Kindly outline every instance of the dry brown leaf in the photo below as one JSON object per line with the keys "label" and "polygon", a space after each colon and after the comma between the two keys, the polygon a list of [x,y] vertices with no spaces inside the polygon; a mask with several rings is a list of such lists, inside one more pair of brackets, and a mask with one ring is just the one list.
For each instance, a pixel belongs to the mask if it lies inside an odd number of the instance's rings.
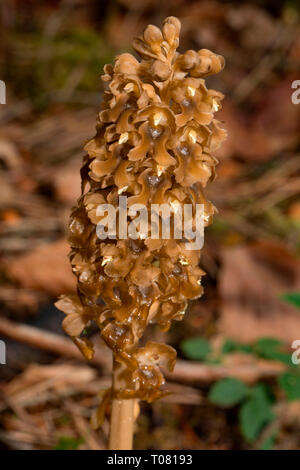
{"label": "dry brown leaf", "polygon": [[294,220],[298,222],[300,221],[300,202],[296,201],[291,204],[288,209],[288,213],[289,217],[290,217]]}
{"label": "dry brown leaf", "polygon": [[299,141],[300,113],[300,107],[293,104],[291,100],[292,91],[291,86],[295,76],[288,76],[273,87],[263,91],[261,99],[257,104],[257,111],[250,115],[244,114],[231,103],[227,99],[224,103],[223,108],[218,115],[219,119],[224,121],[228,132],[228,138],[217,153],[221,157],[239,156],[247,160],[255,162],[267,160],[275,154],[286,149],[296,146]]}
{"label": "dry brown leaf", "polygon": [[97,374],[95,370],[88,366],[66,364],[44,365],[36,365],[34,364],[27,367],[23,373],[16,376],[13,380],[8,383],[3,385],[1,389],[5,394],[16,402],[20,403],[25,402],[37,393],[42,393],[49,389],[53,389],[57,387],[61,387],[63,384],[75,386],[91,383],[96,378]]}
{"label": "dry brown leaf", "polygon": [[4,163],[7,168],[19,171],[20,167],[23,163],[19,152],[15,144],[10,140],[0,137],[0,158]]}
{"label": "dry brown leaf", "polygon": [[227,99],[227,103],[224,103],[223,109],[218,113],[218,118],[225,123],[228,133],[228,137],[221,148],[215,154],[221,158],[234,156],[238,156],[250,161],[259,161],[266,160],[281,148],[281,143],[280,139],[267,134],[265,128],[255,127],[253,116],[248,117],[238,111]]}
{"label": "dry brown leaf", "polygon": [[300,113],[300,107],[294,104],[293,103],[291,97],[294,90],[291,88],[293,81],[299,78],[296,73],[287,76],[275,85],[263,91],[260,101],[257,107],[258,109],[255,120],[255,126],[265,131],[269,136],[277,136],[281,144],[282,148],[299,141]]}
{"label": "dry brown leaf", "polygon": [[9,276],[19,283],[23,287],[29,289],[35,289],[43,291],[55,296],[59,295],[66,292],[70,292],[75,290],[74,276],[69,265],[67,257],[69,250],[66,240],[60,240],[53,243],[40,245],[34,251],[16,258],[12,261],[6,263],[6,270]]}
{"label": "dry brown leaf", "polygon": [[238,247],[225,250],[222,257],[223,265],[220,272],[221,316],[219,323],[220,332],[225,336],[241,341],[250,342],[260,337],[266,336],[277,337],[287,341],[292,341],[300,336],[300,316],[296,309],[279,299],[280,293],[300,289],[300,264],[284,246],[276,243],[268,242],[261,242],[248,246]]}
{"label": "dry brown leaf", "polygon": [[80,195],[80,189],[81,185],[80,178],[79,166],[73,165],[75,166],[68,166],[68,168],[65,168],[65,171],[57,173],[57,177],[55,183],[58,199],[70,204],[75,204],[77,199]]}
{"label": "dry brown leaf", "polygon": [[81,192],[81,182],[80,177],[81,157],[79,158],[75,158],[71,160],[64,164],[58,166],[54,166],[52,170],[47,172],[47,179],[54,184],[56,192],[57,198],[63,202],[68,204],[74,205],[79,197]]}

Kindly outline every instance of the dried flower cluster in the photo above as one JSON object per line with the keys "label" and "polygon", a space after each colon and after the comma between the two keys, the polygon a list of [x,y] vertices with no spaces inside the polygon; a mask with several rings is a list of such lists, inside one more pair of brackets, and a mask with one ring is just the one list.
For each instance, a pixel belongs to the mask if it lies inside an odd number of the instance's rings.
{"label": "dried flower cluster", "polygon": [[186,251],[185,240],[152,240],[142,233],[138,240],[129,239],[101,240],[96,235],[96,225],[102,221],[96,210],[99,204],[108,203],[117,206],[119,194],[128,196],[128,207],[135,203],[147,205],[167,203],[174,207],[178,204],[205,204],[205,225],[210,224],[215,208],[204,196],[203,189],[214,177],[216,160],[212,155],[226,135],[213,114],[219,109],[223,94],[206,88],[204,77],[220,72],[225,64],[223,58],[205,49],[197,51],[189,50],[182,54],[176,52],[179,43],[180,21],[172,16],[164,21],[162,30],[150,24],[142,36],[134,40],[133,47],[143,59],[139,62],[134,56],[126,53],[117,57],[114,66],[106,64],[103,79],[107,86],[102,110],[99,115],[96,135],[85,147],[87,152],[82,169],[82,195],[72,213],[70,224],[71,263],[78,280],[78,296],[63,296],[56,305],[67,314],[63,324],[65,330],[88,359],[93,356],[93,344],[81,333],[92,319],[96,322],[107,345],[112,349],[115,359],[120,365],[119,376],[120,390],[113,390],[114,396],[122,398],[134,397],[151,401],[163,393],[160,388],[164,381],[159,366],[174,368],[176,351],[168,345],[151,342],[140,348],[139,343],[149,323],[157,323],[165,332],[170,326],[171,320],[182,320],[188,299],[194,299],[202,295],[201,277],[204,273],[199,267],[200,251]]}

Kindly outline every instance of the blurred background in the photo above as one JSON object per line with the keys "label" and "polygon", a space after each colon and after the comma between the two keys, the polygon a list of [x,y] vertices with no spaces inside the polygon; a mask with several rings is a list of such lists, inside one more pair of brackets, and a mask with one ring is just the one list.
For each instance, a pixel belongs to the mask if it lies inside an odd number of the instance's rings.
{"label": "blurred background", "polygon": [[190,303],[184,322],[175,324],[166,335],[154,330],[151,335],[174,346],[178,352],[178,364],[167,384],[173,394],[151,405],[143,404],[136,428],[135,449],[300,449],[300,377],[294,341],[300,339],[300,199],[300,105],[292,102],[292,82],[300,79],[300,7],[298,1],[260,0],[250,2],[183,0],[84,0],[0,0],[0,79],[6,83],[6,104],[0,104],[0,338],[6,345],[6,365],[0,365],[0,449],[105,449],[108,429],[107,420],[100,431],[91,430],[89,418],[101,400],[100,391],[110,386],[111,356],[99,338],[97,353],[92,363],[85,362],[61,329],[62,314],[53,305],[57,295],[75,290],[75,283],[67,258],[66,228],[70,211],[80,193],[80,169],[84,143],[93,136],[102,94],[100,75],[104,64],[112,61],[116,54],[131,50],[130,42],[150,23],[160,26],[165,16],[176,15],[182,22],[180,50],[207,48],[226,57],[226,68],[219,76],[208,78],[208,86],[221,91],[227,96],[218,117],[230,133],[219,153],[218,179],[208,188],[207,194],[220,211],[207,231],[201,267],[206,271],[204,298]]}

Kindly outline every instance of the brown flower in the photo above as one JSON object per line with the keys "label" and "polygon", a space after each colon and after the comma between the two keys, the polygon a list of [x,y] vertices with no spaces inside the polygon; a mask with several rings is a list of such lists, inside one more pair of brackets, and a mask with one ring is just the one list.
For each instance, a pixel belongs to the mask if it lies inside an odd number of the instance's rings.
{"label": "brown flower", "polygon": [[[170,221],[174,224],[177,211],[182,210],[184,204],[191,204],[194,210],[197,204],[203,204],[205,226],[211,223],[215,208],[206,198],[202,189],[215,178],[216,159],[212,155],[227,135],[213,115],[220,108],[223,95],[206,87],[204,77],[220,72],[225,64],[222,57],[205,49],[180,54],[176,50],[179,44],[180,22],[176,17],[169,17],[164,22],[161,30],[153,25],[148,26],[141,37],[134,40],[133,47],[140,56],[141,62],[128,53],[117,56],[114,65],[105,65],[102,79],[105,86],[104,97],[96,128],[96,135],[85,147],[86,153],[82,168],[82,194],[71,214],[69,241],[71,246],[70,261],[78,282],[78,296],[63,297],[55,304],[67,314],[63,326],[85,356],[91,359],[94,347],[82,332],[92,319],[99,326],[102,337],[113,353],[121,386],[119,392],[108,390],[95,422],[103,420],[106,404],[116,394],[122,398],[135,397],[151,401],[166,393],[161,387],[165,381],[159,366],[164,366],[172,370],[177,352],[168,346],[150,342],[140,348],[139,343],[148,324],[157,323],[164,332],[169,328],[172,320],[182,320],[189,300],[199,297],[202,293],[201,279],[204,273],[199,266],[201,251],[186,250],[186,238],[162,238],[163,215],[157,218],[158,239],[148,238],[149,233],[139,233],[138,238],[99,240],[96,227],[104,223],[105,216],[97,211],[99,204],[113,204],[117,212],[117,226],[121,221],[117,210],[119,195],[126,195],[129,209],[136,203],[144,204],[149,210],[151,204],[168,204],[170,208]],[[133,217],[129,214],[123,223],[133,224]],[[194,211],[189,220],[195,225]]]}

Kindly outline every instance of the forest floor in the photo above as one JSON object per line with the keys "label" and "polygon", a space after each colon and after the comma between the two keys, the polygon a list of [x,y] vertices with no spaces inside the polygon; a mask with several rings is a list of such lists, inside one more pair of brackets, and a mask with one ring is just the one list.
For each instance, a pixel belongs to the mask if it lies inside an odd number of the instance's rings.
{"label": "forest floor", "polygon": [[[177,348],[179,359],[173,375],[168,375],[168,387],[173,393],[156,403],[142,405],[135,440],[136,449],[238,449],[259,448],[300,449],[300,380],[294,372],[296,384],[291,393],[283,378],[291,372],[286,357],[292,354],[291,343],[300,337],[299,295],[289,296],[300,291],[299,237],[300,233],[300,106],[291,101],[293,80],[300,80],[300,12],[297,2],[274,2],[272,9],[263,6],[268,2],[189,2],[170,0],[162,9],[156,0],[106,2],[106,8],[81,1],[42,2],[43,7],[33,0],[27,9],[21,1],[8,2],[0,7],[0,73],[7,86],[7,105],[0,105],[0,338],[6,342],[7,364],[0,369],[0,447],[14,449],[106,449],[108,422],[97,432],[89,426],[90,415],[100,402],[101,392],[110,386],[111,357],[96,331],[92,332],[98,347],[94,360],[87,364],[61,329],[62,314],[52,305],[57,297],[76,288],[67,257],[69,250],[66,237],[69,213],[80,193],[80,170],[84,143],[93,136],[101,99],[100,75],[104,64],[112,61],[117,52],[130,51],[130,38],[139,34],[147,23],[158,23],[175,10],[183,24],[181,50],[208,48],[226,57],[226,68],[218,77],[209,79],[208,85],[225,93],[224,105],[218,116],[230,134],[218,154],[218,176],[205,193],[220,211],[206,233],[201,265],[206,272],[203,298],[190,303],[184,322],[175,324],[167,334],[152,330],[151,335]],[[232,377],[248,387],[253,398],[262,385],[271,395],[272,418],[264,416],[255,433],[241,417],[241,400],[229,406],[212,398],[211,385]]]}

